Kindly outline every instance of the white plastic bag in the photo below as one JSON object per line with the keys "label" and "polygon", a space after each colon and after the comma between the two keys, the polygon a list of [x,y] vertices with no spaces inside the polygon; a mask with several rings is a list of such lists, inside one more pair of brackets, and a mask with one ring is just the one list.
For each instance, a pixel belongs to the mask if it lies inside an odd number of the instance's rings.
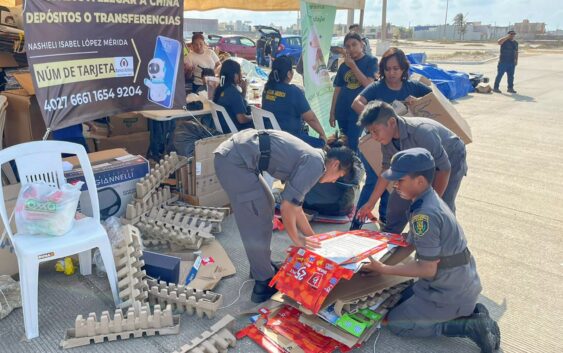
{"label": "white plastic bag", "polygon": [[23,185],[20,191],[17,201],[15,210],[16,226],[19,234],[35,234],[59,236],[65,234],[72,228],[77,207],[81,192],[81,186],[85,183],[79,182],[73,185],[66,183],[59,189],[50,186],[45,183],[32,183]]}

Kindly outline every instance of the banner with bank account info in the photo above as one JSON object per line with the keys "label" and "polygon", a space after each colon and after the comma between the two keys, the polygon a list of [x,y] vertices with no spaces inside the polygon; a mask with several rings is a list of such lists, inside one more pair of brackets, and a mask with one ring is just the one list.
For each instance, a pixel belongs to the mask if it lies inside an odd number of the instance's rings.
{"label": "banner with bank account info", "polygon": [[121,112],[137,110],[178,109],[185,105],[185,95],[183,65],[183,0],[27,0],[24,11],[25,45],[38,103],[47,126],[54,130]]}
{"label": "banner with bank account info", "polygon": [[301,19],[302,31],[303,59],[304,71],[303,76],[305,92],[306,97],[312,109],[317,116],[323,128],[327,132],[333,130],[329,124],[330,113],[333,91],[334,91],[327,66],[327,61],[331,42],[336,11],[336,7],[310,3],[302,0],[301,3]]}

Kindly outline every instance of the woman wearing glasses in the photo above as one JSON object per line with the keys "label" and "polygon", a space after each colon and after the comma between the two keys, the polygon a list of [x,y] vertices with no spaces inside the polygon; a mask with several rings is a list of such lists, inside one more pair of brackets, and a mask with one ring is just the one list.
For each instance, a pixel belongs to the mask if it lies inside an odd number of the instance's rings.
{"label": "woman wearing glasses", "polygon": [[[380,80],[369,85],[355,98],[352,104],[352,108],[357,114],[361,114],[364,110],[366,105],[371,101],[377,100],[392,104],[395,100],[402,101],[408,104],[412,99],[422,97],[431,92],[429,87],[419,82],[409,80],[409,63],[404,52],[400,49],[393,47],[387,50],[381,58],[379,65]],[[358,210],[367,203],[377,181],[377,176],[362,154],[361,157],[366,173],[366,180],[359,197],[357,207]],[[386,212],[388,196],[387,190],[380,199],[379,214],[379,220],[383,225],[386,221]],[[360,229],[363,223],[355,217],[352,222],[351,229]]]}

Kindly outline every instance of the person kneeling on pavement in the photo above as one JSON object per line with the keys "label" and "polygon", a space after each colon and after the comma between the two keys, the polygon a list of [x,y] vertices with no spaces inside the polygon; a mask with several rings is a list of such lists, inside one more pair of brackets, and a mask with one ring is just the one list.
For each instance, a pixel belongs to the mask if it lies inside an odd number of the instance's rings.
{"label": "person kneeling on pavement", "polygon": [[468,338],[478,345],[482,352],[488,353],[498,349],[500,345],[500,331],[498,325],[490,316],[485,306],[477,302],[478,296],[482,288],[475,261],[468,248],[464,233],[451,210],[431,187],[435,172],[435,162],[429,151],[423,148],[413,148],[398,152],[393,156],[390,168],[383,173],[383,177],[394,182],[395,191],[403,198],[412,202],[409,212],[410,231],[407,236],[408,247],[398,249],[397,258],[405,258],[415,250],[417,261],[391,266],[370,258],[371,262],[362,267],[362,271],[391,275],[420,278],[413,285],[405,290],[399,304],[389,312],[386,321],[387,327],[394,333],[400,336],[427,337],[443,336]]}
{"label": "person kneeling on pavement", "polygon": [[281,213],[283,222],[289,236],[296,246],[312,248],[319,247],[318,241],[308,238],[315,234],[302,209],[304,197],[317,182],[332,183],[349,172],[353,165],[354,153],[346,147],[332,148],[325,153],[322,149],[316,149],[300,139],[284,131],[247,129],[237,133],[220,145],[214,152],[214,165],[219,182],[229,197],[235,218],[250,265],[250,272],[255,281],[251,300],[256,303],[268,300],[277,290],[268,286],[277,269],[271,263],[271,245],[274,211],[274,198],[261,173],[266,172],[275,178],[285,182],[284,190],[281,194]]}

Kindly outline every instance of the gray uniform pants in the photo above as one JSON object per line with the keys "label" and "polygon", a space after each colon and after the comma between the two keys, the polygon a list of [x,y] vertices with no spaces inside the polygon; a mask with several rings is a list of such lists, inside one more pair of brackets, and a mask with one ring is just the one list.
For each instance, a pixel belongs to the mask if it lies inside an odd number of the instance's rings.
{"label": "gray uniform pants", "polygon": [[441,336],[442,332],[442,323],[461,317],[471,315],[475,307],[476,301],[465,301],[450,303],[437,303],[420,298],[415,294],[391,310],[387,317],[387,327],[390,331],[399,336],[426,337]]}
{"label": "gray uniform pants", "polygon": [[[382,231],[398,234],[402,232],[408,222],[408,212],[411,204],[411,200],[406,200],[400,197],[398,193],[394,190],[390,195],[388,201],[386,215],[386,224]],[[451,211],[455,214],[456,211],[455,200],[463,178],[467,172],[467,166],[465,162],[465,154],[462,160],[454,166],[452,166],[452,171],[450,175],[447,187],[442,197],[442,199],[449,207]]]}
{"label": "gray uniform pants", "polygon": [[240,234],[250,265],[250,270],[254,279],[262,281],[272,278],[275,273],[271,263],[271,252],[270,248],[272,235],[274,208],[274,198],[262,176],[251,170],[245,165],[238,165],[228,158],[216,153],[214,161],[216,173],[220,183],[230,199],[231,205]]}

